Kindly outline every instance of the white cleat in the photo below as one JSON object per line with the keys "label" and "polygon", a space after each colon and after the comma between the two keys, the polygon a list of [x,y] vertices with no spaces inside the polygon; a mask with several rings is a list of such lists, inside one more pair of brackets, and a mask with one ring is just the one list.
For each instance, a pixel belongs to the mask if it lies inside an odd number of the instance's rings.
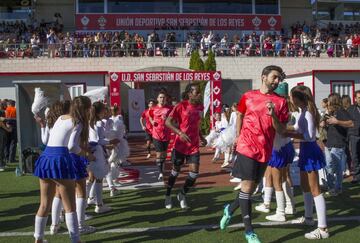
{"label": "white cleat", "polygon": [[241,188],[241,183],[240,183],[235,187],[234,188],[235,192],[236,190],[240,190]]}
{"label": "white cleat", "polygon": [[60,225],[59,224],[57,225],[51,225],[50,228],[50,235],[54,235],[57,234],[59,229],[60,229]]}
{"label": "white cleat", "polygon": [[183,209],[187,209],[188,207],[186,200],[186,196],[180,192],[179,194],[178,192],[177,198],[180,203],[180,207]]}
{"label": "white cleat", "polygon": [[121,193],[120,192],[120,191],[115,188],[112,188],[110,191],[110,197],[113,197]]}
{"label": "white cleat", "polygon": [[263,203],[262,203],[255,207],[255,210],[261,212],[265,213],[269,213],[270,211],[270,205],[267,205]]}
{"label": "white cleat", "polygon": [[233,183],[240,183],[241,181],[241,179],[240,178],[232,177],[234,178],[230,179],[230,182]]}
{"label": "white cleat", "polygon": [[85,225],[81,227],[79,227],[79,233],[82,234],[87,234],[94,233],[96,230],[96,228],[92,226]]}
{"label": "white cleat", "polygon": [[301,224],[310,226],[314,226],[315,225],[315,221],[311,218],[312,219],[308,218],[305,218],[303,215],[302,217],[292,220],[291,223],[296,224]]}
{"label": "white cleat", "polygon": [[86,214],[85,215],[85,221],[90,220],[94,217],[93,216]]}
{"label": "white cleat", "polygon": [[88,198],[87,201],[87,205],[95,205],[96,203],[96,202],[95,198]]}
{"label": "white cleat", "polygon": [[96,206],[95,209],[95,213],[98,213],[99,214],[108,212],[112,210],[112,208],[106,205],[101,205],[103,206]]}
{"label": "white cleat", "polygon": [[318,228],[316,229],[315,230],[305,234],[305,238],[313,240],[320,239],[324,239],[329,238],[329,232],[327,230],[325,231]]}
{"label": "white cleat", "polygon": [[277,213],[273,215],[269,215],[265,217],[267,220],[277,222],[285,222],[286,220],[285,215],[277,214]]}
{"label": "white cleat", "polygon": [[158,181],[162,181],[163,179],[163,173],[160,173],[158,177]]}
{"label": "white cleat", "polygon": [[296,209],[295,208],[291,206],[287,206],[286,208],[285,206],[285,214],[288,215],[294,215],[296,213]]}
{"label": "white cleat", "polygon": [[172,201],[171,196],[166,196],[165,199],[165,208],[168,209],[172,209]]}
{"label": "white cleat", "polygon": [[151,158],[151,154],[148,154],[146,158],[149,159]]}

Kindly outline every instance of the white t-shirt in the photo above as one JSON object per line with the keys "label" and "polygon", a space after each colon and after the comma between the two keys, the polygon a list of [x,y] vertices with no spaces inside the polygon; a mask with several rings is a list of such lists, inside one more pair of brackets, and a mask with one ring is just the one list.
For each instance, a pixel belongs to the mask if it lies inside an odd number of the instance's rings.
{"label": "white t-shirt", "polygon": [[63,119],[63,116],[60,116],[55,123],[52,129],[50,130],[49,135],[47,146],[52,147],[68,147],[69,151],[73,153],[77,154],[81,152],[81,149],[79,145],[81,130],[82,132],[82,125],[78,124],[74,126],[73,121],[71,118],[67,119]]}
{"label": "white t-shirt", "polygon": [[304,139],[300,141],[311,142],[316,141],[316,126],[314,123],[314,118],[312,114],[306,109],[305,109],[301,111],[301,113],[296,117],[296,121],[294,127],[295,130],[303,135]]}

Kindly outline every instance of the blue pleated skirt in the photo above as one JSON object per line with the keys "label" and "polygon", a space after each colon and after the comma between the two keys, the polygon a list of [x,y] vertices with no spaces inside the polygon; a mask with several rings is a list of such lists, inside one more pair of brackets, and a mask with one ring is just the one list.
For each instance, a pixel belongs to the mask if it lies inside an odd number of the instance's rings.
{"label": "blue pleated skirt", "polygon": [[53,147],[47,146],[44,151],[40,156],[35,163],[35,168],[34,175],[40,178],[45,179],[76,179],[76,170],[74,165],[74,161],[70,155],[69,151],[67,147]]}
{"label": "blue pleated skirt", "polygon": [[292,142],[290,142],[288,143],[282,147],[281,147],[279,151],[273,150],[272,153],[271,159],[269,160],[268,165],[275,168],[281,168],[285,167],[289,164],[293,162],[295,155],[295,151]]}
{"label": "blue pleated skirt", "polygon": [[85,157],[77,155],[78,154],[70,153],[70,155],[74,162],[75,170],[75,180],[80,180],[88,177],[88,174],[86,169],[89,162],[88,161]]}
{"label": "blue pleated skirt", "polygon": [[298,165],[300,169],[300,171],[307,171],[305,172],[317,171],[325,167],[326,166],[325,157],[323,152],[317,143],[315,141],[313,142],[300,142],[299,162]]}

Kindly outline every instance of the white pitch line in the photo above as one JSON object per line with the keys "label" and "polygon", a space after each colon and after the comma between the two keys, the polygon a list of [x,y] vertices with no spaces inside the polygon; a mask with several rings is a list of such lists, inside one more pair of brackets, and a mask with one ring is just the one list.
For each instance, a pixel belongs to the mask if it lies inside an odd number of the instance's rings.
{"label": "white pitch line", "polygon": [[[200,230],[204,229],[208,230],[209,229],[219,229],[219,225],[185,225],[181,226],[148,227],[138,228],[125,228],[113,229],[102,231],[95,232],[95,234],[121,233],[132,233],[153,232],[176,231]],[[272,221],[264,222],[254,222],[253,225],[256,226],[269,226],[290,225],[294,225],[299,224],[292,221],[280,222],[270,222]],[[26,236],[32,236],[34,232],[0,232],[0,237],[5,237]],[[354,221],[360,221],[360,216],[350,216],[348,217],[338,217],[328,218],[328,222]],[[244,223],[238,223],[240,224],[234,224],[227,227],[231,228],[244,228]],[[60,234],[68,234],[66,231]],[[45,232],[45,234],[49,235],[49,232]]]}

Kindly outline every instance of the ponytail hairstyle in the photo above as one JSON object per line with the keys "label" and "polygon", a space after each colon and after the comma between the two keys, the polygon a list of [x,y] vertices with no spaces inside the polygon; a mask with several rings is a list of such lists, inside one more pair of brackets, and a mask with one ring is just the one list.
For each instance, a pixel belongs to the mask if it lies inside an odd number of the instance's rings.
{"label": "ponytail hairstyle", "polygon": [[91,128],[95,128],[94,127],[97,121],[99,121],[101,119],[100,114],[105,108],[106,110],[105,104],[99,101],[92,103],[90,114],[90,124]]}
{"label": "ponytail hairstyle", "polygon": [[314,119],[314,124],[316,125],[317,129],[319,129],[320,119],[320,115],[317,108],[315,104],[314,98],[313,98],[311,90],[307,86],[303,86],[301,85],[299,86],[294,86],[296,87],[292,88],[291,93],[292,96],[298,99],[302,102],[307,106],[307,110],[311,113]]}
{"label": "ponytail hairstyle", "polygon": [[89,136],[89,110],[91,107],[91,101],[88,97],[84,96],[79,96],[74,98],[71,104],[70,110],[70,114],[73,120],[73,122],[74,126],[80,124],[82,125],[82,130],[80,136],[80,147],[84,147],[83,148],[87,147],[88,140]]}
{"label": "ponytail hairstyle", "polygon": [[47,124],[49,128],[52,128],[57,120],[60,116],[68,113],[69,111],[70,110],[65,111],[64,107],[62,102],[58,101],[56,101],[51,105],[47,114]]}

